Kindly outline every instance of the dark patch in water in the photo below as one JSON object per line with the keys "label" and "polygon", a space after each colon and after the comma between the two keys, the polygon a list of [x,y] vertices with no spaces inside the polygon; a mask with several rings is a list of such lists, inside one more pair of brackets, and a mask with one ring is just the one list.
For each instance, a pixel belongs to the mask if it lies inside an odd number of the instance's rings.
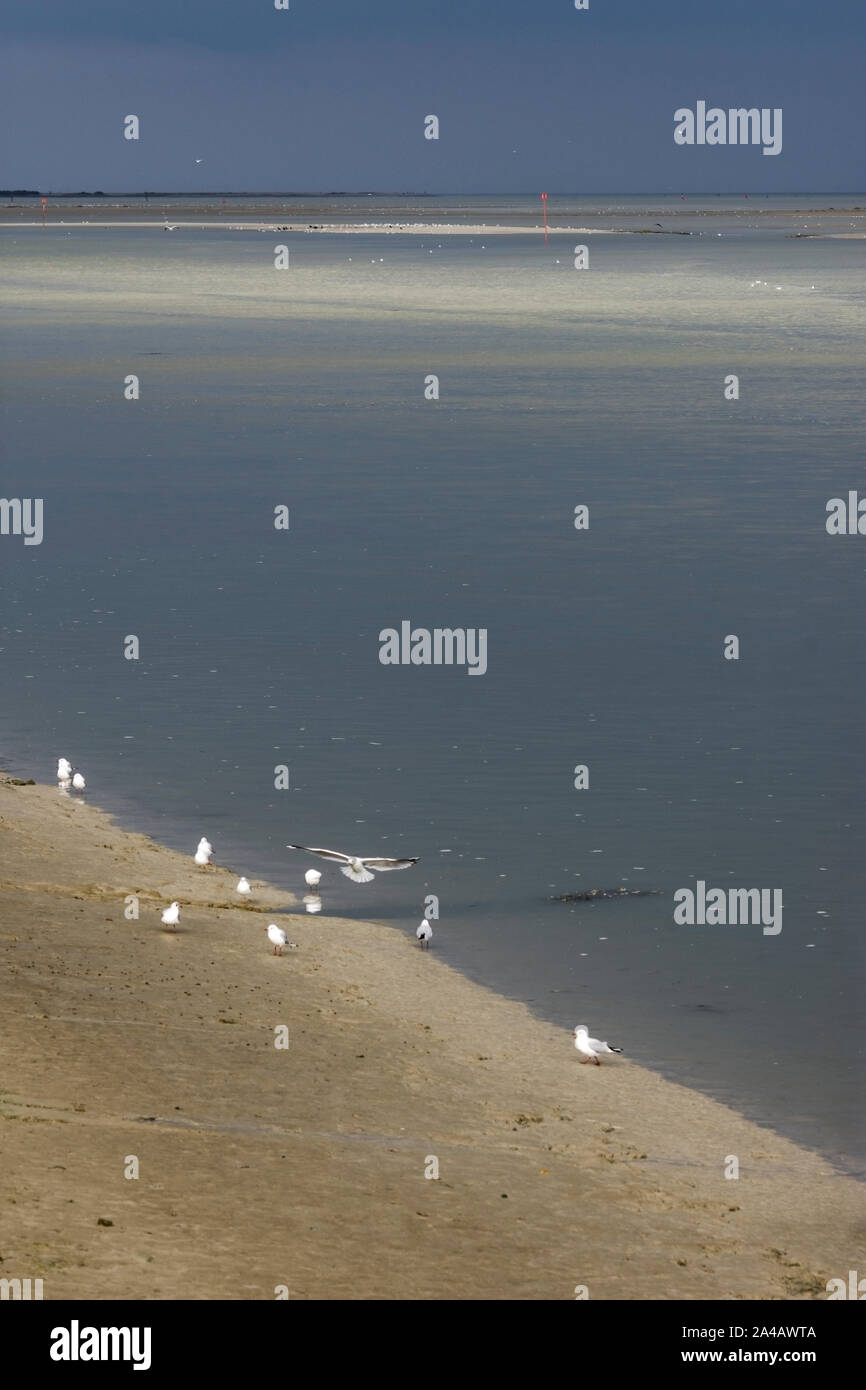
{"label": "dark patch in water", "polygon": [[661,890],[651,890],[629,889],[619,887],[613,890],[595,889],[583,892],[571,893],[553,896],[548,900],[568,903],[634,896],[638,897],[660,895]]}

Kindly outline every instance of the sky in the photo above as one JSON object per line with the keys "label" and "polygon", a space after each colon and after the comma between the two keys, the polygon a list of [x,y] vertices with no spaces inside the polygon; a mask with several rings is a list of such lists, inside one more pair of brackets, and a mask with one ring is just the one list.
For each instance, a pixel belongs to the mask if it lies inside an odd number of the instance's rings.
{"label": "sky", "polygon": [[[589,0],[589,10],[576,11],[573,0],[290,0],[290,9],[277,11],[272,0],[0,0],[4,81],[0,93],[0,186],[56,191],[367,191],[481,194],[696,192],[857,192],[866,186],[864,153],[866,2],[853,0]],[[720,107],[782,108],[782,153],[765,157],[760,146],[685,146],[674,143],[674,112],[701,102]],[[123,139],[124,118],[133,113],[141,121],[138,141]],[[439,140],[424,139],[426,116],[439,118]]]}

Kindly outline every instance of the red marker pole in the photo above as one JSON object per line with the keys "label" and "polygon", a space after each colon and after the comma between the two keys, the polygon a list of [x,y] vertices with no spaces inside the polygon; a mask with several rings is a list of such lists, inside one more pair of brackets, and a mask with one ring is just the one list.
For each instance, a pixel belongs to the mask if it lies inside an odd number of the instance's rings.
{"label": "red marker pole", "polygon": [[545,238],[545,243],[547,243],[549,239],[549,234],[548,213],[547,202],[548,196],[546,192],[541,193]]}

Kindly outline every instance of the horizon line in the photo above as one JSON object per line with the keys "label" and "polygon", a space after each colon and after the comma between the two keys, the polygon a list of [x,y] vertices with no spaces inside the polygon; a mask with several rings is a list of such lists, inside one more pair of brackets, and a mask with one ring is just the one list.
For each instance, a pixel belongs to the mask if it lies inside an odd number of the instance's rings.
{"label": "horizon line", "polygon": [[[541,197],[541,191],[521,191],[470,193],[457,191],[441,192],[390,190],[203,190],[180,189],[170,190],[77,190],[63,191],[20,188],[2,188],[0,196],[63,198],[83,197],[132,198],[188,197],[195,198],[362,198],[476,198]],[[866,189],[845,189],[829,190],[819,189],[761,190],[694,190],[687,193],[658,189],[642,190],[602,190],[555,192],[550,194],[550,198],[653,197],[750,197],[766,198],[804,196],[815,197],[866,196]]]}

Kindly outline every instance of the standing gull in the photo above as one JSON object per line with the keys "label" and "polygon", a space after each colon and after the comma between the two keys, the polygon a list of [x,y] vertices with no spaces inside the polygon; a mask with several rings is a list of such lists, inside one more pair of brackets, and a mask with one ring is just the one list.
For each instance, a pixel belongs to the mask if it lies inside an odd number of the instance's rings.
{"label": "standing gull", "polygon": [[622,1048],[609,1045],[606,1041],[602,1041],[588,1036],[588,1028],[584,1025],[579,1025],[574,1029],[575,1043],[575,1048],[582,1053],[581,1061],[593,1060],[596,1065],[600,1065],[597,1053],[622,1053]]}
{"label": "standing gull", "polygon": [[274,945],[274,954],[282,955],[282,949],[287,945],[287,935],[285,931],[272,922],[267,928],[267,934],[268,938]]}
{"label": "standing gull", "polygon": [[166,926],[173,927],[179,923],[180,915],[180,910],[179,903],[175,901],[162,913],[161,918],[162,923]]}
{"label": "standing gull", "polygon": [[415,934],[422,949],[429,949],[429,943],[432,936],[432,929],[429,922],[425,919],[418,927]]}
{"label": "standing gull", "polygon": [[252,890],[249,882],[247,878],[242,876],[239,880],[235,890],[242,898],[247,899],[251,896]]}
{"label": "standing gull", "polygon": [[320,871],[313,869],[305,871],[305,883],[311,888],[315,889],[320,882],[322,875]]}
{"label": "standing gull", "polygon": [[371,881],[374,876],[370,869],[380,872],[404,869],[418,862],[418,857],[397,859],[378,857],[362,857],[352,856],[329,850],[291,844],[286,847],[303,851],[340,865],[343,874],[359,884]]}
{"label": "standing gull", "polygon": [[68,759],[62,757],[58,759],[57,774],[57,779],[58,783],[67,783],[71,780],[73,772],[72,766]]}
{"label": "standing gull", "polygon": [[86,784],[84,776],[79,772],[75,772],[72,778],[72,787],[77,791],[82,792],[85,790]]}

